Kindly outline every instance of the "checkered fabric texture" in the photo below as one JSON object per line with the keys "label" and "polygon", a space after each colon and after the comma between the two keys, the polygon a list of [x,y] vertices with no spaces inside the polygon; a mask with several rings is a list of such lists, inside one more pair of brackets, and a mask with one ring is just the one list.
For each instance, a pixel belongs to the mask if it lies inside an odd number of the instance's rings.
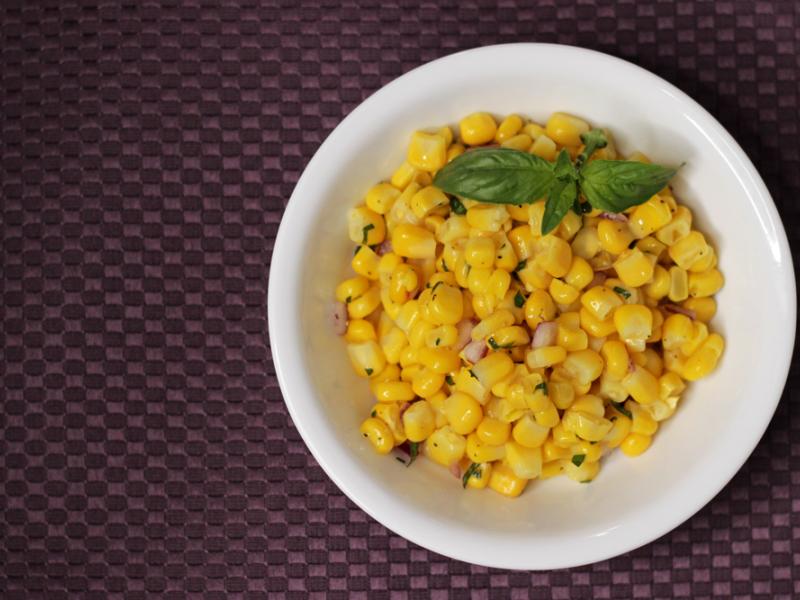
{"label": "checkered fabric texture", "polygon": [[271,360],[266,304],[270,257],[283,209],[305,164],[339,121],[373,91],[415,66],[462,49],[504,42],[557,42],[594,48],[635,62],[676,84],[710,110],[739,140],[767,182],[797,250],[800,232],[800,111],[800,16],[797,2],[592,0],[527,3],[441,0],[417,4],[401,0],[329,1],[298,6],[296,1],[138,0],[89,2],[4,0],[0,5],[0,443],[0,599],[125,598],[462,598],[787,598],[800,596],[800,372],[796,361],[775,419],[754,454],[730,484],[691,520],[648,546],[602,563],[565,571],[530,573],[473,567],[421,549],[374,522],[342,495],[311,457],[286,413]]}

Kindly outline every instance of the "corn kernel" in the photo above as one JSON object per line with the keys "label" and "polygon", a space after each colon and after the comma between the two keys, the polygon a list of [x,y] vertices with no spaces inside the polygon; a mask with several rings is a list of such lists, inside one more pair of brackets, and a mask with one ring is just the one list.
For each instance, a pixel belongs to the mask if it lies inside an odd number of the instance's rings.
{"label": "corn kernel", "polygon": [[464,312],[463,296],[458,288],[445,284],[437,285],[435,289],[431,288],[432,292],[430,301],[427,305],[427,318],[433,325],[454,325],[462,319]]}
{"label": "corn kernel", "polygon": [[432,432],[429,437],[425,440],[425,452],[427,457],[444,466],[448,467],[459,462],[464,455],[466,448],[466,440],[462,435],[458,434],[449,426],[444,426]]}
{"label": "corn kernel", "polygon": [[566,305],[571,304],[577,300],[580,294],[579,290],[559,279],[555,278],[551,280],[549,288],[550,295],[556,303]]}
{"label": "corn kernel", "polygon": [[545,290],[534,290],[527,299],[524,307],[525,321],[533,332],[539,324],[545,321],[550,321],[554,319],[556,314],[556,307],[550,295]]}
{"label": "corn kernel", "polygon": [[488,487],[498,493],[511,498],[516,498],[523,492],[529,480],[516,476],[511,467],[501,463],[497,463],[493,465],[490,477]]}
{"label": "corn kernel", "polygon": [[506,354],[497,352],[489,354],[473,366],[472,371],[484,388],[491,389],[496,383],[500,381],[512,371],[514,367],[514,363]]}
{"label": "corn kernel", "polygon": [[568,242],[576,235],[583,225],[582,217],[577,214],[573,211],[569,211],[562,219],[555,233],[561,238]]}
{"label": "corn kernel", "polygon": [[577,290],[581,290],[587,286],[594,278],[594,272],[590,264],[584,259],[579,256],[573,255],[572,262],[569,270],[564,278],[565,282]]}
{"label": "corn kernel", "polygon": [[635,433],[631,433],[625,438],[620,446],[620,448],[624,454],[630,457],[638,456],[645,452],[649,447],[652,441],[652,437],[645,435]]}
{"label": "corn kernel", "polygon": [[460,121],[459,126],[461,139],[464,144],[472,146],[485,144],[491,142],[494,138],[497,132],[497,126],[493,117],[487,113],[483,112],[477,112],[469,115]]}
{"label": "corn kernel", "polygon": [[691,231],[692,219],[692,215],[689,209],[683,206],[679,206],[674,213],[670,222],[655,233],[656,239],[666,245],[671,246],[688,235]]}
{"label": "corn kernel", "polygon": [[445,375],[435,372],[428,368],[425,368],[411,380],[414,393],[421,398],[427,399],[433,396],[441,390],[445,380]]}
{"label": "corn kernel", "polygon": [[348,229],[350,240],[358,244],[371,245],[379,244],[384,241],[386,234],[386,223],[381,215],[364,206],[352,208],[348,214]]}
{"label": "corn kernel", "polygon": [[689,298],[682,303],[683,307],[694,312],[697,320],[707,323],[715,316],[717,307],[715,299],[708,297],[702,298]]}
{"label": "corn kernel", "polygon": [[501,230],[504,224],[510,220],[510,216],[504,205],[500,204],[477,204],[468,209],[466,217],[470,226],[480,231],[487,232],[497,232]]}
{"label": "corn kernel", "polygon": [[637,402],[641,404],[649,404],[658,400],[660,391],[658,379],[650,372],[646,369],[636,364],[632,371],[627,374],[621,381],[623,387],[628,394]]}
{"label": "corn kernel", "polygon": [[546,368],[562,362],[566,359],[567,354],[567,350],[560,346],[546,346],[533,349],[526,354],[526,363],[531,369]]}
{"label": "corn kernel", "polygon": [[669,206],[666,201],[657,194],[645,202],[636,207],[629,217],[629,227],[635,238],[640,239],[650,235],[661,228],[668,224],[672,218],[672,213]]}
{"label": "corn kernel", "polygon": [[400,405],[395,403],[390,404],[386,403],[377,403],[372,410],[372,415],[381,420],[388,426],[392,434],[394,445],[398,445],[404,443],[407,439],[402,423]]}
{"label": "corn kernel", "polygon": [[337,301],[344,303],[348,303],[364,294],[370,287],[371,283],[368,279],[362,276],[358,276],[344,280],[337,287],[335,293]]}
{"label": "corn kernel", "polygon": [[485,416],[478,426],[476,432],[477,436],[481,442],[485,444],[498,446],[504,444],[509,438],[511,428],[510,424],[488,416]]}
{"label": "corn kernel", "polygon": [[436,244],[436,240],[431,232],[421,227],[409,224],[400,224],[396,226],[392,235],[392,243],[394,252],[399,256],[416,259],[431,258],[435,258]]}
{"label": "corn kernel", "polygon": [[669,293],[671,285],[671,275],[666,269],[659,265],[654,266],[653,278],[652,281],[644,287],[644,291],[647,296],[655,300],[659,300],[665,297]]}
{"label": "corn kernel", "polygon": [[523,121],[521,117],[515,114],[512,114],[505,118],[498,127],[494,138],[494,142],[501,143],[517,135],[522,129],[523,125]]}
{"label": "corn kernel", "polygon": [[724,348],[724,339],[719,335],[715,333],[708,336],[696,351],[687,359],[682,371],[682,375],[689,381],[695,381],[710,374],[715,368]]}
{"label": "corn kernel", "polygon": [[692,231],[685,237],[679,240],[670,246],[668,252],[671,259],[682,269],[687,270],[698,261],[704,258],[704,255],[710,250],[703,235],[696,231]]}
{"label": "corn kernel", "polygon": [[465,148],[461,143],[457,143],[450,146],[447,151],[447,164],[465,152]]}
{"label": "corn kernel", "polygon": [[460,392],[456,392],[445,400],[444,410],[450,424],[454,431],[460,434],[465,435],[471,432],[476,428],[483,418],[483,412],[480,403],[472,397],[467,394]]}
{"label": "corn kernel", "polygon": [[547,161],[552,161],[556,158],[557,150],[557,145],[551,138],[546,135],[541,135],[535,139],[529,151],[529,152]]}
{"label": "corn kernel", "polygon": [[520,151],[527,152],[531,148],[533,141],[527,134],[518,134],[502,142],[501,147],[510,148]]}
{"label": "corn kernel", "polygon": [[401,191],[389,183],[379,183],[368,190],[365,199],[366,206],[375,213],[383,215],[388,213],[394,203],[400,195]]}
{"label": "corn kernel", "polygon": [[626,416],[611,409],[613,413],[607,413],[608,418],[612,423],[612,427],[603,439],[608,448],[615,448],[619,446],[629,434],[632,426],[632,421]]}
{"label": "corn kernel", "polygon": [[552,235],[548,235],[540,238],[535,243],[534,248],[535,262],[553,277],[563,277],[568,273],[572,260],[572,251],[570,245],[562,239]]}
{"label": "corn kernel", "polygon": [[690,297],[697,298],[702,298],[710,296],[716,293],[722,288],[724,281],[722,274],[716,269],[710,269],[701,273],[688,273],[688,292]]}
{"label": "corn kernel", "polygon": [[601,219],[597,226],[597,237],[601,248],[606,251],[612,254],[620,254],[627,250],[634,237],[627,224],[607,219]]}
{"label": "corn kernel", "polygon": [[646,254],[637,248],[634,248],[629,250],[625,250],[613,264],[618,276],[627,286],[638,287],[646,284],[651,281],[654,273],[655,262],[655,257],[649,254]]}
{"label": "corn kernel", "polygon": [[435,172],[442,168],[447,162],[447,144],[445,138],[438,134],[433,134],[420,131],[416,131],[412,135],[408,150],[407,157],[408,162],[415,168],[430,172]]}
{"label": "corn kernel", "polygon": [[565,430],[572,432],[577,436],[586,441],[601,441],[608,433],[611,430],[612,424],[609,420],[602,417],[568,409],[564,414],[562,418],[562,425]]}
{"label": "corn kernel", "polygon": [[523,415],[514,425],[512,432],[513,438],[519,445],[529,448],[537,448],[543,445],[548,436],[550,429],[539,425],[531,415]]}
{"label": "corn kernel", "polygon": [[360,433],[369,441],[378,454],[386,454],[390,452],[394,446],[394,439],[391,431],[388,425],[381,420],[375,417],[370,417],[363,422],[359,429]]}
{"label": "corn kernel", "polygon": [[429,215],[433,211],[440,207],[447,206],[449,203],[447,196],[438,188],[431,186],[425,186],[415,193],[411,199],[411,208],[417,218],[422,219]]}
{"label": "corn kernel", "polygon": [[563,364],[563,368],[569,375],[573,379],[579,384],[585,384],[590,383],[600,376],[603,369],[603,361],[601,357],[597,352],[587,349],[569,353]]}
{"label": "corn kernel", "polygon": [[641,305],[625,305],[616,309],[613,317],[616,329],[620,338],[631,350],[639,352],[644,351],[646,340],[652,334],[653,319],[652,312],[648,307]]}
{"label": "corn kernel", "polygon": [[596,286],[583,293],[581,297],[581,303],[586,310],[599,320],[604,321],[609,317],[612,311],[623,304],[621,297],[607,287],[601,286]]}
{"label": "corn kernel", "polygon": [[583,412],[583,413],[599,417],[603,417],[605,413],[605,408],[602,399],[596,395],[588,394],[576,398],[570,407],[570,410]]}
{"label": "corn kernel", "polygon": [[545,130],[548,136],[557,143],[564,146],[580,146],[582,143],[580,135],[589,131],[589,126],[587,122],[581,119],[563,112],[556,112],[551,115],[547,122]]}
{"label": "corn kernel", "polygon": [[386,365],[386,360],[382,350],[376,341],[372,340],[365,342],[347,345],[347,352],[355,371],[359,376],[366,377],[379,374],[383,370]]}
{"label": "corn kernel", "polygon": [[624,343],[617,340],[609,340],[602,346],[601,354],[604,359],[606,372],[611,379],[621,380],[628,372],[629,357]]}
{"label": "corn kernel", "polygon": [[669,299],[674,302],[680,302],[687,299],[689,293],[688,284],[688,276],[685,270],[676,266],[674,266],[669,269],[670,279],[670,289],[668,295]]}
{"label": "corn kernel", "polygon": [[585,225],[576,235],[571,244],[573,254],[582,258],[588,261],[596,256],[602,249],[599,239],[598,231],[596,227]]}
{"label": "corn kernel", "polygon": [[360,319],[354,319],[349,322],[345,336],[346,341],[356,343],[365,342],[371,340],[376,340],[377,338],[373,325],[368,321]]}
{"label": "corn kernel", "polygon": [[508,441],[505,445],[505,459],[508,465],[517,477],[528,479],[533,479],[539,476],[541,473],[542,460],[540,448],[528,448],[514,441]]}

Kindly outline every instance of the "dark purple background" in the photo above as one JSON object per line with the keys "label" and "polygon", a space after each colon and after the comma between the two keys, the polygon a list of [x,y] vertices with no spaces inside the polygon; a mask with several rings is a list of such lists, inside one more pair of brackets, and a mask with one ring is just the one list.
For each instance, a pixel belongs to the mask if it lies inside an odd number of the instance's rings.
{"label": "dark purple background", "polygon": [[744,146],[775,197],[795,248],[800,228],[799,72],[800,25],[797,2],[546,1],[533,10],[509,2],[437,1],[418,4],[388,0],[294,8],[292,2],[132,1],[89,3],[4,0],[0,9],[0,261],[2,292],[0,311],[0,594],[1,598],[235,598],[368,597],[461,597],[473,589],[475,597],[600,598],[786,598],[800,593],[800,384],[796,367],[771,427],[748,463],[714,501],[684,525],[645,548],[594,566],[559,572],[519,573],[470,566],[427,552],[388,532],[347,501],[313,461],[286,414],[272,366],[265,312],[270,257],[282,210],[302,169],[329,131],[367,95],[412,67],[463,48],[513,41],[561,42],[595,48],[636,62],[675,83],[715,114]]}

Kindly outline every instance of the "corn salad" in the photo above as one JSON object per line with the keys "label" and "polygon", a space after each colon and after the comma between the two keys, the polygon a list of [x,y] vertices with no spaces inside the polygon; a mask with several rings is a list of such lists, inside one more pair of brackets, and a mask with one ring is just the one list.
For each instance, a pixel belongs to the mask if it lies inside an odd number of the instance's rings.
{"label": "corn salad", "polygon": [[[527,205],[485,204],[448,195],[431,184],[434,173],[470,147],[493,144],[530,152],[551,162],[562,148],[574,158],[582,151],[580,135],[591,129],[584,119],[556,112],[542,125],[513,114],[499,121],[483,111],[461,119],[457,135],[449,127],[412,133],[406,159],[389,178],[368,190],[363,202],[348,213],[349,238],[357,245],[351,263],[354,274],[336,287],[335,327],[344,338],[355,373],[367,379],[376,402],[359,429],[377,453],[386,454],[399,447],[414,457],[419,453],[461,477],[466,488],[487,489],[516,498],[531,480],[563,475],[583,484],[597,477],[602,457],[617,447],[628,457],[638,456],[649,448],[661,422],[673,415],[687,384],[713,372],[724,349],[724,340],[708,326],[716,311],[714,295],[724,284],[713,246],[693,225],[691,209],[678,203],[668,187],[622,214],[570,211],[553,233],[541,236],[544,200]],[[589,158],[620,159],[612,141]],[[638,152],[627,160],[648,161]]]}

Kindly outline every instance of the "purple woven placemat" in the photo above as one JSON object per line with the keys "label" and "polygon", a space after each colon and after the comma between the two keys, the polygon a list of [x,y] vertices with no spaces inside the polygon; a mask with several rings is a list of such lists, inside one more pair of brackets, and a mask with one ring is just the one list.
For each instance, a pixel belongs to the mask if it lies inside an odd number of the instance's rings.
{"label": "purple woven placemat", "polygon": [[460,49],[513,41],[561,42],[594,48],[634,61],[675,83],[709,109],[745,147],[775,197],[795,249],[800,235],[800,112],[800,16],[797,2],[546,1],[534,9],[508,2],[441,1],[418,4],[393,0],[297,7],[294,2],[141,1],[87,3],[4,0],[0,6],[0,536],[0,599],[21,598],[393,598],[506,598],[789,598],[800,594],[800,382],[796,365],[773,423],[748,463],[711,504],[670,534],[632,553],[584,568],[546,573],[509,572],[467,565],[428,552],[385,530],[343,497],[310,456],[287,415],[271,363],[266,316],[268,263],[283,209],[301,170],[329,131],[366,96],[410,68]]}

